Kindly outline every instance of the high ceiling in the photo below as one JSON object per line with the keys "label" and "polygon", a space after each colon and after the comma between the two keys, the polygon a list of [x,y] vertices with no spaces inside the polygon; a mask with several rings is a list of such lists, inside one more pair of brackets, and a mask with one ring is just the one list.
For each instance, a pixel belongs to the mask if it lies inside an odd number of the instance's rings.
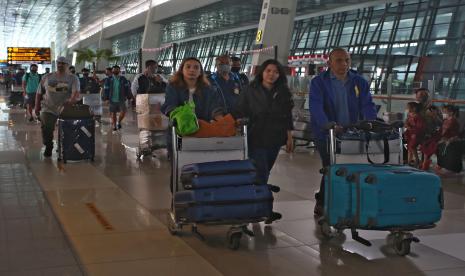
{"label": "high ceiling", "polygon": [[72,39],[77,33],[97,23],[101,22],[103,15],[107,16],[120,10],[123,10],[146,1],[134,0],[136,1],[126,0],[0,0],[0,59],[7,46],[40,47],[50,47],[51,42],[56,41],[57,47],[66,46],[64,39]]}
{"label": "high ceiling", "polygon": [[[97,32],[102,27],[114,23],[114,18],[119,18],[131,15],[136,10],[148,7],[148,0],[0,0],[0,59],[6,58],[6,47],[11,46],[34,47],[50,47],[52,40],[56,43],[56,49],[64,49],[69,44]],[[258,23],[261,7],[263,0],[224,0],[217,3],[165,20],[164,40],[174,40],[225,29]],[[339,7],[354,3],[366,2],[370,0],[298,0],[298,14],[313,12]],[[153,0],[152,4],[158,4],[167,0]]]}

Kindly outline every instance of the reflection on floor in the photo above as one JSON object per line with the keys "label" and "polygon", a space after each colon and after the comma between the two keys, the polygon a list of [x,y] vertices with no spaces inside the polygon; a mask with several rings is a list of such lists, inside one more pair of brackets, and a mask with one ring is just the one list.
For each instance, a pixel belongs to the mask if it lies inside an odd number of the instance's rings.
{"label": "reflection on floor", "polygon": [[465,179],[463,175],[443,180],[446,204],[442,220],[435,229],[417,231],[422,243],[412,245],[412,253],[406,257],[396,256],[385,244],[386,232],[361,231],[361,235],[373,242],[373,247],[366,247],[348,238],[345,242],[329,241],[322,238],[313,218],[314,192],[319,184],[319,159],[311,149],[299,148],[293,155],[281,154],[273,171],[270,182],[281,187],[281,192],[275,196],[275,209],[283,214],[283,219],[269,226],[258,224],[248,225],[255,234],[255,238],[243,237],[238,251],[232,251],[227,248],[225,226],[199,228],[207,241],[200,241],[186,229],[184,235],[173,238],[166,229],[166,215],[170,205],[169,178],[169,165],[163,152],[157,154],[158,158],[145,158],[140,162],[136,160],[136,149],[138,145],[138,133],[131,113],[120,131],[114,134],[105,118],[96,135],[96,156],[94,164],[86,162],[62,164],[57,162],[55,151],[52,159],[43,159],[39,124],[27,122],[23,110],[19,108],[8,109],[4,103],[0,103],[0,223],[0,275],[308,275],[465,275]]}

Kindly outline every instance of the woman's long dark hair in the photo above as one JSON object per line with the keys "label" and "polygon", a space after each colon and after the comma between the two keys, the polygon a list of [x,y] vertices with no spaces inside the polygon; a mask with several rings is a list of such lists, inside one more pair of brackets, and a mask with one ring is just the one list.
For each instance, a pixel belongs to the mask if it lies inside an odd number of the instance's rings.
{"label": "woman's long dark hair", "polygon": [[188,57],[183,60],[180,65],[178,69],[169,82],[173,87],[183,89],[187,89],[187,85],[184,79],[183,73],[183,69],[187,61],[191,61],[192,60],[198,62],[200,66],[200,75],[197,80],[196,85],[196,93],[198,93],[205,87],[210,86],[210,84],[208,80],[205,75],[202,64],[197,58],[193,57]]}
{"label": "woman's long dark hair", "polygon": [[268,65],[274,65],[277,67],[279,75],[278,79],[274,82],[274,87],[287,87],[287,81],[286,74],[284,70],[284,68],[281,64],[281,63],[274,59],[269,59],[262,63],[262,64],[258,69],[256,73],[255,78],[252,82],[251,85],[255,86],[256,87],[262,84],[263,80],[263,74]]}

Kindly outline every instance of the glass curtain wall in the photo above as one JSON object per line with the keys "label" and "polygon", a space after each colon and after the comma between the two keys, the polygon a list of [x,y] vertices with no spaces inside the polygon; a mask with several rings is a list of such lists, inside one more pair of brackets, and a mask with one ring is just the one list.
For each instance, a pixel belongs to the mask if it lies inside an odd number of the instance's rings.
{"label": "glass curtain wall", "polygon": [[[457,0],[411,0],[331,14],[296,21],[291,42],[290,55],[323,54],[336,47],[342,47],[348,49],[352,56],[353,62],[352,66],[368,79],[373,93],[386,93],[387,83],[392,83],[393,92],[398,94],[411,93],[414,88],[428,85],[428,80],[433,80],[438,96],[459,99],[465,98],[465,15],[465,1]],[[199,58],[207,70],[214,70],[214,57],[227,52],[251,50],[257,29],[250,30],[197,39],[178,43],[177,60],[176,68],[184,57],[193,56]],[[172,66],[173,56],[172,48],[160,53],[159,58],[164,66]],[[244,68],[249,68],[252,58],[248,55],[240,55]]]}
{"label": "glass curtain wall", "polygon": [[366,76],[370,81],[370,87],[376,93],[385,93],[388,81],[393,84],[393,93],[410,93],[415,87],[426,86],[428,80],[433,80],[436,85],[435,90],[441,96],[453,98],[465,98],[465,86],[463,82],[465,75],[464,52],[464,22],[465,2],[456,0],[417,0],[389,4],[346,12],[337,13],[303,20],[296,22],[293,37],[291,43],[291,55],[327,53],[334,47],[342,47],[348,49],[352,55],[353,67]]}
{"label": "glass curtain wall", "polygon": [[[229,54],[237,56],[241,58],[243,66],[251,63],[251,56],[246,54],[240,54],[240,52],[251,49],[256,33],[256,28],[244,31],[231,33],[210,37],[206,37],[199,39],[178,43],[176,43],[176,53],[177,60],[175,66],[176,69],[185,57],[196,57],[201,61],[206,71],[215,71],[215,57],[224,54]],[[165,67],[173,67],[173,48],[168,48],[160,53],[158,59],[159,63]]]}
{"label": "glass curtain wall", "polygon": [[125,70],[126,74],[127,73],[133,74],[138,73],[139,65],[139,51],[141,47],[144,29],[143,28],[112,38],[112,48],[113,54],[119,58],[117,61],[110,62],[110,66],[117,64],[121,66],[121,70]]}

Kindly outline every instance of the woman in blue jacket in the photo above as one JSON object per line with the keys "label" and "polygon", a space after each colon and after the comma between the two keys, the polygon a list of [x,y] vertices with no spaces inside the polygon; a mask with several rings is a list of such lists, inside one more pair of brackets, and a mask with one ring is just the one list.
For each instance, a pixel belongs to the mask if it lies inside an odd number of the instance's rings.
{"label": "woman in blue jacket", "polygon": [[216,117],[224,115],[223,114],[222,104],[217,92],[212,88],[204,73],[201,63],[198,59],[191,57],[183,60],[178,70],[170,81],[166,89],[165,102],[160,110],[166,115],[169,116],[170,112],[176,108],[176,107],[184,105],[187,101],[193,101],[195,104],[195,111],[197,118],[207,121],[211,121]]}

